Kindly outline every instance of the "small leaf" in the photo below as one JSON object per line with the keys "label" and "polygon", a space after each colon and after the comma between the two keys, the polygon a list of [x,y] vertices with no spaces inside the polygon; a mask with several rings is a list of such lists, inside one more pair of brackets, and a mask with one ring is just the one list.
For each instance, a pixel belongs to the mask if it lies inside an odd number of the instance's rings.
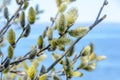
{"label": "small leaf", "polygon": [[73,71],[75,72],[72,72],[72,76],[77,77],[82,77],[83,75],[83,73],[77,71]]}
{"label": "small leaf", "polygon": [[22,36],[23,37],[28,37],[30,33],[31,29],[31,28],[30,24],[27,24],[26,28],[25,26],[25,30]]}
{"label": "small leaf", "polygon": [[33,24],[35,21],[36,17],[36,13],[34,9],[32,8],[34,7],[30,7],[28,14],[28,20],[30,24]]}
{"label": "small leaf", "polygon": [[44,74],[40,76],[39,79],[40,80],[46,80],[47,78],[47,74]]}
{"label": "small leaf", "polygon": [[68,31],[70,36],[77,37],[81,37],[85,35],[89,29],[88,27],[77,27],[76,29]]}
{"label": "small leaf", "polygon": [[21,24],[22,29],[24,29],[25,23],[25,15],[24,11],[22,11],[19,17],[20,21],[20,26]]}
{"label": "small leaf", "polygon": [[38,48],[41,49],[43,48],[43,40],[42,36],[39,36],[38,40],[37,41]]}
{"label": "small leaf", "polygon": [[14,52],[14,48],[11,46],[9,46],[8,49],[8,58],[12,59]]}
{"label": "small leaf", "polygon": [[9,20],[9,16],[8,7],[5,7],[4,10],[4,17],[8,20]]}
{"label": "small leaf", "polygon": [[9,43],[13,46],[15,43],[16,36],[15,35],[15,31],[14,33],[13,29],[10,29],[8,33],[8,34],[7,38]]}

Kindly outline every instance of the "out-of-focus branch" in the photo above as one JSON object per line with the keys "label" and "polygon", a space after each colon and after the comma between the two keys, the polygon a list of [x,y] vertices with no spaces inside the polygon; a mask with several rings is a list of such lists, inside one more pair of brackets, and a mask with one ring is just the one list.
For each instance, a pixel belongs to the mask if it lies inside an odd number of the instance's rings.
{"label": "out-of-focus branch", "polygon": [[48,66],[47,73],[60,61],[70,50],[74,45],[75,47],[76,42],[77,44],[79,40],[80,40],[90,31],[98,24],[106,18],[106,16],[103,16],[103,17],[93,24],[88,28],[90,28],[88,32],[84,35],[81,37],[80,37],[74,41],[74,43],[63,53],[61,57],[57,60],[49,67]]}
{"label": "out-of-focus branch", "polygon": [[15,17],[16,19],[16,17],[21,9],[22,5],[22,3],[13,15],[7,22],[4,27],[0,30],[0,39],[2,37],[9,28],[10,26],[11,21],[12,22]]}
{"label": "out-of-focus branch", "polygon": [[[86,34],[85,34],[81,37],[77,38],[69,48],[63,53],[61,57],[52,64],[50,65],[52,66],[48,67],[47,72],[45,73],[47,73],[60,61],[70,50],[74,45],[75,47],[76,42],[77,44],[79,40],[80,41],[84,36],[88,34],[88,33],[90,31],[98,24],[106,18],[106,15],[105,15],[101,18],[99,20],[99,18],[104,7],[104,6],[108,4],[107,0],[104,0],[104,2],[100,10],[99,11],[99,12],[95,21],[90,27],[89,25],[89,30]],[[76,62],[76,61],[80,56],[79,54],[78,58],[77,56],[74,62]]]}

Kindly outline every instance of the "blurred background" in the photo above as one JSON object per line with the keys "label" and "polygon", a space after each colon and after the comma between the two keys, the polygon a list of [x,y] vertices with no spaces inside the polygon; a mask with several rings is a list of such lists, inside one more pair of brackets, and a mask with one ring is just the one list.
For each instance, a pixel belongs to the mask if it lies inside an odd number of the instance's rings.
{"label": "blurred background", "polygon": [[[78,53],[81,48],[87,45],[91,42],[93,42],[95,46],[95,52],[99,55],[103,55],[107,56],[107,59],[103,61],[99,62],[95,70],[91,72],[82,71],[84,74],[84,76],[80,78],[73,78],[73,80],[95,80],[119,80],[120,68],[120,63],[119,65],[120,57],[120,8],[120,0],[108,0],[109,4],[104,9],[102,13],[102,15],[107,14],[107,18],[101,23],[98,25],[86,36],[76,45],[76,53]],[[30,2],[32,7],[35,4],[39,4],[41,9],[45,10],[44,11],[44,13],[40,15],[40,20],[34,25],[30,36],[26,39],[23,40],[27,42],[24,45],[22,41],[20,41],[17,49],[16,50],[16,55],[22,55],[22,53],[26,53],[29,49],[31,45],[30,43],[35,44],[38,37],[38,34],[43,33],[40,31],[46,27],[46,26],[51,24],[50,19],[50,17],[54,17],[57,12],[57,8],[55,2],[55,0],[31,0]],[[69,7],[73,7],[71,6],[78,8],[79,12],[79,19],[78,17],[76,24],[73,26],[88,26],[92,24],[93,23],[104,0],[77,0],[77,1],[69,5]],[[14,13],[15,4],[16,4],[14,0],[12,0],[12,4],[9,8],[11,12],[11,14]],[[47,61],[49,61],[49,59],[48,58],[45,65],[48,66]],[[21,32],[19,31],[19,29],[17,33]],[[5,51],[5,48],[2,50]],[[51,61],[49,64],[52,63]],[[25,47],[25,49],[22,48]],[[1,25],[0,28],[2,25],[0,24]],[[20,50],[21,49],[23,50]]]}

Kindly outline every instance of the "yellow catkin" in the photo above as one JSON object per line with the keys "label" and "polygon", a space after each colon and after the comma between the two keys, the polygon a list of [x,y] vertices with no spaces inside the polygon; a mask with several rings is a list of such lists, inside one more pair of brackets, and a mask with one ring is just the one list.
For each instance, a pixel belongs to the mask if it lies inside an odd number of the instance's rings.
{"label": "yellow catkin", "polygon": [[30,7],[28,14],[28,20],[30,24],[33,24],[35,21],[36,17],[36,13],[34,9],[32,8],[34,7]]}

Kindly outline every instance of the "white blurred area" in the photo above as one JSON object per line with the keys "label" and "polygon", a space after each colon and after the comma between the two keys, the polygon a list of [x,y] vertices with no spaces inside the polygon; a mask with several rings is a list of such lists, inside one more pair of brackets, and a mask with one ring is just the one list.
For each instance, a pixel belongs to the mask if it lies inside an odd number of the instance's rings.
{"label": "white blurred area", "polygon": [[[79,11],[79,19],[78,17],[77,22],[84,22],[86,23],[93,22],[95,19],[101,6],[102,5],[104,0],[76,0],[76,2],[75,2],[71,4],[70,4],[68,8],[72,7],[72,6],[77,8]],[[41,9],[45,10],[44,11],[44,12],[45,13],[41,14],[39,22],[50,22],[50,17],[54,17],[57,12],[57,7],[55,1],[56,0],[30,0],[31,6],[34,6],[34,4],[39,4]],[[107,18],[103,21],[106,23],[120,23],[120,7],[119,3],[120,5],[120,0],[108,0],[109,4],[105,7],[102,13],[102,15],[107,14]],[[16,2],[15,4],[15,0],[12,0],[12,5],[9,6],[10,11],[13,12],[14,12],[17,7],[16,5],[15,7]],[[0,2],[1,4],[1,0]]]}
{"label": "white blurred area", "polygon": [[[102,5],[104,0],[75,0],[77,1],[71,4],[70,3],[70,7],[72,6],[77,8],[79,11],[79,17],[77,21],[78,22],[93,22],[95,19],[101,6]],[[118,0],[108,0],[109,4],[105,7],[102,13],[103,15],[106,14],[107,14],[107,17],[105,21],[103,22],[105,22],[109,23],[107,22],[114,23],[119,23],[120,21],[120,1]],[[48,22],[50,17],[53,16],[51,17],[55,16],[55,15],[57,11],[56,4],[55,5],[55,0],[36,0],[39,4],[40,4],[41,8],[45,10],[44,14],[41,15],[41,19],[40,21],[44,22]],[[34,1],[36,1],[34,0],[32,0]]]}

